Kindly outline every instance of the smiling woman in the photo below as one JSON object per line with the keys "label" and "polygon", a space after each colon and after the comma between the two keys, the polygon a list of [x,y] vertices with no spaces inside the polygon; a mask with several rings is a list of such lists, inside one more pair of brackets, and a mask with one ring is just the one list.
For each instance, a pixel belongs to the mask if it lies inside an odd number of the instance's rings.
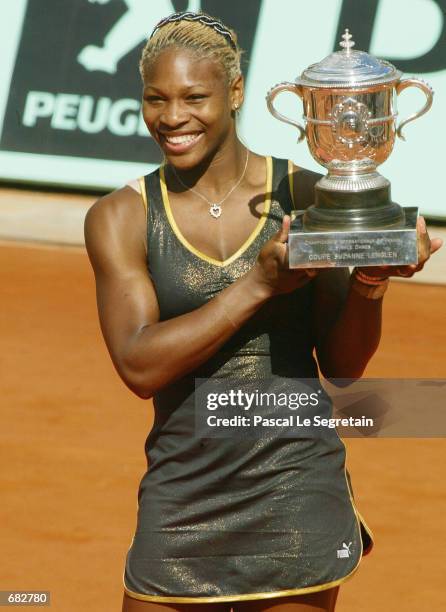
{"label": "smiling woman", "polygon": [[[140,67],[143,84],[143,113],[145,124],[165,155],[162,167],[140,179],[140,193],[127,186],[101,198],[89,209],[85,222],[85,241],[96,279],[98,310],[103,336],[117,372],[131,391],[145,399],[153,397],[155,420],[145,444],[148,468],[138,488],[137,525],[125,562],[123,612],[169,610],[299,611],[334,610],[339,585],[350,577],[373,546],[372,534],[356,508],[346,464],[345,446],[334,429],[309,428],[298,438],[282,437],[280,428],[271,428],[266,438],[205,437],[196,431],[195,379],[269,382],[268,392],[288,392],[291,381],[307,379],[306,394],[321,389],[314,349],[323,377],[358,379],[379,344],[384,273],[349,277],[348,269],[290,270],[286,258],[291,209],[308,206],[319,174],[296,167],[287,160],[261,156],[247,149],[237,136],[236,114],[243,102],[243,80],[236,34],[219,21],[201,13],[178,13],[158,23],[143,52]],[[438,247],[425,235],[420,240],[420,267]],[[331,400],[323,393],[313,412],[324,419],[332,414]]]}
{"label": "smiling woman", "polygon": [[175,156],[175,165],[185,170],[196,166],[211,150],[216,151],[224,140],[229,143],[235,139],[235,125],[233,112],[240,107],[243,100],[243,81],[240,69],[240,52],[228,45],[225,38],[211,27],[200,22],[170,21],[156,31],[144,50],[140,64],[140,70],[144,85],[143,98],[143,116],[150,133],[166,153]]}
{"label": "smiling woman", "polygon": [[149,131],[165,152],[178,158],[177,163],[184,169],[196,165],[206,153],[210,144],[215,148],[222,136],[227,136],[228,127],[219,121],[223,108],[227,103],[227,86],[222,77],[222,69],[218,64],[207,59],[191,61],[191,52],[186,50],[180,51],[170,48],[161,53],[146,77],[143,101],[143,116]]}

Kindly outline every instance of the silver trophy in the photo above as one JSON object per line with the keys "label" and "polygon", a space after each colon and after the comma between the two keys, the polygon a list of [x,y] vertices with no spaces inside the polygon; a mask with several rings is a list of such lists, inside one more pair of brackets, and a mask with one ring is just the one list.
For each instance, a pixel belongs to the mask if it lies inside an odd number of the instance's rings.
{"label": "silver trophy", "polygon": [[[397,265],[417,263],[417,207],[403,207],[391,200],[390,182],[377,171],[377,167],[387,159],[392,151],[396,135],[405,141],[402,130],[405,125],[426,113],[432,105],[433,91],[424,81],[412,78],[401,79],[402,73],[390,63],[353,48],[352,36],[346,29],[341,44],[342,50],[333,53],[318,63],[310,65],[294,83],[286,82],[276,85],[267,95],[268,110],[278,119],[294,126],[299,130],[299,143],[306,137],[311,154],[329,172],[315,184],[314,202],[304,210],[293,211],[288,244],[290,268],[305,267]],[[426,94],[426,102],[422,109],[396,126],[396,98],[399,93],[411,85],[420,89]],[[275,97],[284,90],[296,94],[303,100],[305,127],[277,112],[273,105]]]}

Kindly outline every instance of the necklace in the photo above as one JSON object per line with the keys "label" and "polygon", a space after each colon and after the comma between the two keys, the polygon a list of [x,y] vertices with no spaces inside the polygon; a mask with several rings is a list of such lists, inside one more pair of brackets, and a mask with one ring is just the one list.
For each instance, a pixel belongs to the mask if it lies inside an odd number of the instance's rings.
{"label": "necklace", "polygon": [[213,202],[206,198],[206,197],[184,183],[178,175],[173,165],[171,166],[174,173],[176,177],[181,184],[184,188],[191,191],[209,204],[209,213],[215,218],[219,218],[222,212],[221,205],[232,193],[240,184],[243,179],[245,175],[248,163],[249,155],[249,148],[247,151],[245,166],[242,174],[240,178],[223,199],[219,202]]}

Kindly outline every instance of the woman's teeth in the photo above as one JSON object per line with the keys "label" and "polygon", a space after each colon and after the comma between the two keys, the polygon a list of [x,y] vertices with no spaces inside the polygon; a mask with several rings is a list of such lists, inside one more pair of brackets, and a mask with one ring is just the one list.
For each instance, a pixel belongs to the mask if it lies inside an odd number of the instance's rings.
{"label": "woman's teeth", "polygon": [[169,136],[165,135],[165,138],[168,143],[175,144],[181,144],[190,143],[197,139],[200,134],[188,134],[190,135],[173,136]]}

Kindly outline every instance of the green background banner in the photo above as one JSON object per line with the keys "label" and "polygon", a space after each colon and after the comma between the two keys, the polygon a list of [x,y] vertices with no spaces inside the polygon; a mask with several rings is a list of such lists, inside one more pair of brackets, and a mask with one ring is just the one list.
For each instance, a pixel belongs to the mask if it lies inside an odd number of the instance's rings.
{"label": "green background banner", "polygon": [[[159,150],[148,134],[140,114],[141,85],[138,70],[138,59],[145,40],[158,20],[176,10],[203,10],[221,18],[238,32],[241,45],[245,50],[246,99],[239,123],[239,132],[244,142],[259,153],[291,158],[299,165],[322,171],[311,156],[305,143],[297,144],[297,131],[274,119],[266,109],[265,94],[275,83],[295,78],[308,66],[337,49],[341,34],[346,26],[352,32],[357,48],[389,60],[407,75],[421,77],[431,85],[435,92],[433,107],[429,113],[405,129],[407,142],[397,141],[393,152],[380,171],[391,180],[393,199],[405,206],[416,205],[428,217],[446,219],[446,208],[440,195],[445,132],[446,58],[446,0],[314,0],[310,3],[296,0],[154,0],[16,0],[0,7],[0,46],[3,78],[0,85],[0,179],[90,189],[113,189],[155,168],[160,160]],[[421,91],[408,89],[398,99],[399,121],[417,111],[424,103]],[[276,104],[280,111],[299,120],[303,110],[300,101],[290,94],[283,94]]]}

